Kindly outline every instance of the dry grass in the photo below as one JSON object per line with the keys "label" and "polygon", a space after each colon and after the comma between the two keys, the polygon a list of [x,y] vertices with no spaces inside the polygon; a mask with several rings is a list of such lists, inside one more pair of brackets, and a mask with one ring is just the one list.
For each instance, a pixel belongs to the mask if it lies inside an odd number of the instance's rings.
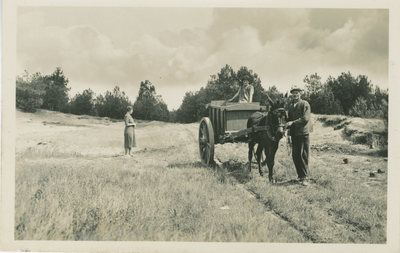
{"label": "dry grass", "polygon": [[[107,123],[89,116],[78,116],[47,113],[27,114],[17,112],[17,135],[15,239],[24,240],[106,240],[250,242],[309,242],[332,243],[386,243],[386,235],[387,161],[377,156],[365,156],[364,150],[338,139],[330,138],[329,150],[319,148],[326,144],[322,138],[333,130],[317,124],[311,142],[319,145],[312,149],[311,162],[312,185],[305,187],[289,182],[296,177],[294,166],[283,144],[278,151],[276,165],[277,185],[268,184],[267,179],[260,177],[255,167],[251,173],[244,173],[243,168],[247,167],[247,145],[243,143],[216,145],[216,154],[224,164],[224,168],[214,169],[204,167],[199,162],[197,140],[198,124],[185,125],[155,122],[142,122],[136,130],[138,146],[135,150],[136,157],[125,159],[123,155],[123,122]],[[42,121],[63,123],[55,125],[43,125]],[[368,176],[379,169],[386,173],[375,173],[375,177]],[[343,164],[343,158],[348,158],[349,164]],[[86,127],[77,127],[73,124],[82,124]],[[250,194],[243,187],[254,193]]]}
{"label": "dry grass", "polygon": [[[164,124],[149,122],[138,127],[136,132],[139,147],[134,150],[137,156],[127,159],[121,155],[123,151],[123,124],[111,124],[106,127],[86,127],[60,133],[56,136],[41,131],[40,137],[48,144],[27,148],[17,153],[16,172],[15,238],[22,240],[99,240],[194,241],[235,242],[308,242],[304,236],[285,222],[265,213],[265,207],[231,184],[219,180],[217,171],[204,167],[198,162],[197,137],[197,124],[188,125]],[[90,152],[95,147],[102,148],[101,152]],[[17,143],[25,141],[21,136]],[[228,205],[229,209],[220,209]]]}
{"label": "dry grass", "polygon": [[334,130],[338,130],[342,133],[342,137],[355,144],[362,144],[372,148],[381,148],[387,150],[388,130],[383,121],[379,119],[366,119],[355,117],[347,117],[332,115],[319,115],[315,117],[317,121],[322,122],[324,126],[330,126],[334,128]]}
{"label": "dry grass", "polygon": [[[218,241],[289,242],[303,242],[307,241],[300,233],[281,221],[265,215],[263,206],[238,193],[233,186],[219,183],[212,172],[200,166],[170,167],[161,167],[154,164],[147,164],[140,166],[133,160],[126,161],[123,157],[114,159],[100,164],[96,161],[80,163],[74,165],[62,165],[50,162],[38,169],[37,164],[26,163],[20,164],[25,170],[17,172],[17,180],[27,182],[24,186],[19,187],[17,192],[16,221],[16,239],[43,240],[102,240],[133,241],[138,240],[153,241]],[[27,174],[22,172],[33,170],[37,172]],[[220,210],[224,206],[229,206],[230,210]],[[69,164],[73,161],[64,160],[64,164]]]}
{"label": "dry grass", "polygon": [[[304,187],[294,182],[297,176],[291,158],[286,151],[286,147],[282,142],[276,157],[275,172],[278,183],[274,185],[267,183],[267,179],[260,177],[255,163],[250,174],[244,172],[247,167],[247,148],[245,144],[238,144],[220,145],[216,151],[227,170],[229,175],[256,194],[259,200],[311,240],[318,243],[386,243],[387,203],[387,160],[381,157],[361,155],[356,153],[353,155],[344,148],[340,152],[334,149],[319,151],[312,149],[310,164],[310,186]],[[343,162],[344,158],[348,159],[348,165]],[[266,165],[263,169],[268,173]],[[378,169],[385,173],[377,173]],[[228,152],[235,147],[234,152]],[[372,172],[374,177],[369,176]]]}

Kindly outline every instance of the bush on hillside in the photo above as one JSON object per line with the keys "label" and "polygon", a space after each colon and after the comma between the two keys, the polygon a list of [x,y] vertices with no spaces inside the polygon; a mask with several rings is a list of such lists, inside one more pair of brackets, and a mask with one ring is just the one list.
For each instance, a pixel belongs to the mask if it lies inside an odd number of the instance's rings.
{"label": "bush on hillside", "polygon": [[356,101],[358,97],[368,98],[369,94],[370,94],[372,89],[372,85],[370,81],[365,75],[360,75],[356,78],[352,76],[351,72],[345,73],[343,72],[337,79],[329,77],[326,83],[332,92],[334,96],[340,103],[343,109],[344,115],[349,115],[350,109],[354,106]]}
{"label": "bush on hillside", "polygon": [[61,68],[57,67],[55,71],[50,75],[44,77],[45,87],[45,92],[43,98],[43,103],[42,108],[49,110],[54,111],[68,112],[69,93],[70,87],[67,87],[69,80],[64,74]]}
{"label": "bush on hillside", "polygon": [[43,97],[45,93],[45,86],[44,79],[39,72],[30,76],[26,70],[22,76],[23,77],[17,76],[16,81],[16,107],[26,112],[34,112],[43,105]]}
{"label": "bush on hillside", "polygon": [[125,114],[126,114],[127,106],[131,105],[129,98],[125,94],[125,92],[121,91],[119,87],[117,86],[113,88],[113,92],[107,91],[104,96],[100,95],[96,97],[95,104],[95,115],[96,113],[101,117],[107,117],[117,119],[123,119]]}
{"label": "bush on hillside", "polygon": [[149,80],[141,81],[138,97],[133,105],[133,117],[139,119],[147,120],[168,121],[169,119],[169,112],[167,106],[163,100],[161,95],[157,95],[155,87]]}
{"label": "bush on hillside", "polygon": [[37,108],[41,108],[40,107],[43,101],[42,98],[40,91],[35,90],[27,88],[20,87],[16,87],[16,107],[26,112],[36,112]]}
{"label": "bush on hillside", "polygon": [[65,77],[61,68],[57,68],[51,75],[42,76],[39,72],[32,75],[30,75],[26,70],[21,77],[17,75],[16,82],[16,107],[24,111],[33,112],[40,108],[56,111],[68,112],[68,91],[71,89],[67,87],[68,79]]}
{"label": "bush on hillside", "polygon": [[370,93],[367,99],[361,96],[358,97],[353,107],[349,110],[349,114],[352,116],[364,118],[376,118],[381,119],[385,122],[386,132],[388,131],[387,126],[388,128],[388,90],[382,90],[378,87],[376,87],[374,92]]}
{"label": "bush on hillside", "polygon": [[358,97],[356,101],[354,106],[349,110],[349,115],[351,116],[365,118],[375,118],[379,112],[379,111],[369,109],[367,105],[367,100],[362,97]]}
{"label": "bush on hillside", "polygon": [[69,104],[69,109],[72,114],[81,115],[88,115],[97,116],[95,111],[94,110],[94,100],[95,96],[94,92],[90,89],[85,89],[81,95],[79,92],[73,97]]}

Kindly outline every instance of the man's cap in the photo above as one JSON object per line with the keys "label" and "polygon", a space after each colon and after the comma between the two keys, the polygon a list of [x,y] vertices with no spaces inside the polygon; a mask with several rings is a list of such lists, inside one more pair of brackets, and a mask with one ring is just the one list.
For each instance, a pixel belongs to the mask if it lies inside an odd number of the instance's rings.
{"label": "man's cap", "polygon": [[293,85],[290,90],[290,93],[293,93],[293,91],[301,91],[299,92],[303,91],[301,88],[295,85]]}

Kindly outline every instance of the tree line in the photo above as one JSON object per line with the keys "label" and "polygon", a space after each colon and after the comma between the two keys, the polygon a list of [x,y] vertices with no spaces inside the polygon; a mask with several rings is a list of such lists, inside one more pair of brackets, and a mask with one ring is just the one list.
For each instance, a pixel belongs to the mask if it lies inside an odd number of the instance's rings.
{"label": "tree line", "polygon": [[388,104],[389,100],[388,89],[384,90],[380,89],[377,85],[375,88],[366,75],[360,75],[355,77],[349,72],[343,72],[339,77],[335,78],[329,76],[323,84],[321,81],[321,77],[316,73],[305,77],[303,81],[305,84],[305,91],[303,95],[303,99],[309,102],[313,112],[317,114],[338,114],[366,118],[382,118],[387,124],[388,120]]}
{"label": "tree line", "polygon": [[[331,114],[346,115],[365,118],[383,118],[387,123],[388,117],[388,89],[383,90],[376,86],[375,88],[366,75],[360,75],[356,78],[349,72],[341,74],[337,79],[329,76],[327,80],[323,83],[317,73],[305,77],[303,81],[305,85],[302,98],[310,103],[313,113],[333,115]],[[206,86],[195,92],[187,92],[184,97],[181,105],[174,115],[177,122],[188,123],[197,121],[203,117],[209,115],[205,105],[213,100],[226,100],[232,98],[239,88],[235,81],[241,82],[242,78],[246,75],[251,80],[248,82],[254,86],[254,90],[253,101],[269,107],[267,95],[273,100],[283,98],[284,94],[278,90],[275,85],[270,86],[266,91],[261,85],[261,81],[257,74],[243,66],[236,73],[229,65],[225,65],[217,75],[212,75]]]}
{"label": "tree line", "polygon": [[[139,119],[188,123],[195,122],[208,115],[207,104],[214,100],[227,100],[233,97],[239,88],[238,84],[246,77],[254,88],[253,101],[269,107],[268,96],[274,100],[281,98],[285,95],[278,90],[275,85],[269,86],[267,90],[262,87],[260,77],[251,70],[243,66],[236,72],[229,65],[225,65],[219,73],[211,75],[205,86],[198,91],[187,91],[183,99],[181,106],[176,110],[169,111],[161,96],[156,93],[155,87],[149,80],[141,81],[138,96],[133,104],[128,97],[117,85],[112,91],[106,91],[104,95],[96,96],[91,89],[87,89],[69,99],[69,80],[65,77],[61,68],[57,68],[51,75],[43,75],[36,73],[31,75],[26,71],[16,78],[16,107],[24,111],[33,112],[37,109],[45,109],[80,115],[88,115],[121,119],[125,116],[127,106],[133,106],[133,117]],[[317,73],[304,77],[305,88],[302,98],[310,103],[313,113],[320,114],[339,114],[367,118],[381,118],[388,122],[388,89],[384,90],[373,86],[367,76],[361,75],[355,77],[348,71],[335,78],[329,76],[325,82],[321,82],[321,78]]]}
{"label": "tree line", "polygon": [[235,95],[239,88],[239,83],[243,82],[243,78],[246,76],[250,84],[254,86],[253,102],[260,102],[261,105],[269,106],[268,99],[268,94],[271,99],[276,99],[284,95],[274,86],[269,87],[267,91],[262,87],[260,77],[251,70],[243,66],[236,73],[229,65],[225,65],[217,75],[211,75],[211,78],[207,82],[206,86],[201,88],[198,92],[186,92],[181,105],[178,110],[176,110],[174,119],[176,122],[187,123],[195,122],[208,115],[208,110],[205,105],[214,100],[226,100],[230,99]]}
{"label": "tree line", "polygon": [[121,119],[124,117],[127,107],[131,105],[134,109],[133,116],[138,119],[150,120],[169,121],[169,112],[167,106],[160,95],[157,95],[154,85],[150,81],[146,80],[141,82],[138,96],[134,104],[132,103],[127,95],[116,85],[112,91],[107,91],[103,94],[97,96],[90,88],[85,90],[81,93],[78,92],[74,97],[69,98],[70,87],[67,87],[69,80],[65,76],[61,68],[57,68],[52,74],[43,76],[40,72],[30,75],[26,70],[21,76],[17,76],[16,81],[16,107],[27,112],[34,112],[38,109],[43,109],[79,115],[88,115]]}

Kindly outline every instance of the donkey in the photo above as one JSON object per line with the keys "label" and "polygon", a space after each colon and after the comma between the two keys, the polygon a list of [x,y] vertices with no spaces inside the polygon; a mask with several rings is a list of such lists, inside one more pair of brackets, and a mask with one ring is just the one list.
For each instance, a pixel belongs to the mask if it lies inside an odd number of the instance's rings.
{"label": "donkey", "polygon": [[269,173],[269,182],[275,183],[276,181],[273,176],[274,172],[273,170],[274,164],[275,155],[279,145],[279,140],[283,137],[285,130],[285,124],[287,121],[287,116],[286,112],[284,108],[285,102],[280,102],[279,100],[274,103],[268,96],[268,100],[271,106],[269,113],[256,112],[248,119],[247,124],[247,128],[250,128],[254,126],[266,126],[267,130],[256,132],[250,133],[250,139],[248,145],[249,149],[248,153],[249,165],[249,171],[251,171],[251,164],[254,146],[257,142],[258,146],[256,152],[256,158],[260,175],[263,176],[262,166],[261,161],[261,156],[263,149],[266,157],[266,163],[268,167]]}

